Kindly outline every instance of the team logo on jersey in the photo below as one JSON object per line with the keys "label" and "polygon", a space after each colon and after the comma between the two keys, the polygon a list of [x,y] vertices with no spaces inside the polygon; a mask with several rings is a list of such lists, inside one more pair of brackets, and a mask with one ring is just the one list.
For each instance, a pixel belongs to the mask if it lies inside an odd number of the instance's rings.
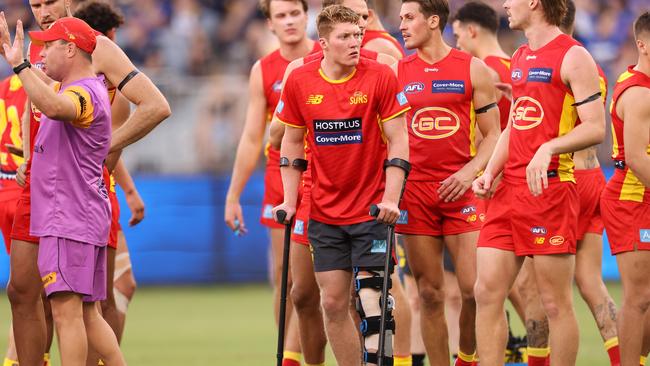
{"label": "team logo on jersey", "polygon": [[280,93],[282,90],[282,80],[277,80],[272,86],[272,88],[273,92]]}
{"label": "team logo on jersey", "polygon": [[540,102],[530,97],[521,97],[514,103],[513,109],[512,126],[518,130],[528,130],[536,127],[542,123],[544,116],[544,111]]}
{"label": "team logo on jersey", "polygon": [[296,220],[295,223],[293,233],[297,235],[304,235],[304,221],[302,220]]}
{"label": "team logo on jersey", "polygon": [[413,117],[411,123],[411,129],[416,136],[426,139],[443,139],[452,136],[460,129],[461,125],[460,119],[457,114],[448,109],[439,107],[426,107],[417,111]]}
{"label": "team logo on jersey", "polygon": [[640,232],[640,242],[645,243],[650,243],[650,229],[641,229]]}
{"label": "team logo on jersey", "polygon": [[478,216],[477,211],[475,206],[466,206],[461,209],[461,214],[467,216],[466,221],[466,222],[471,224],[477,221],[479,217]]}
{"label": "team logo on jersey", "polygon": [[362,143],[362,118],[350,118],[352,119],[330,120],[314,120],[314,136],[316,144],[321,146],[332,145],[337,145],[358,144]]}
{"label": "team logo on jersey", "polygon": [[362,91],[356,91],[349,99],[350,105],[352,105],[367,104],[368,100],[368,95],[363,93]]}
{"label": "team logo on jersey", "polygon": [[373,240],[371,249],[371,253],[386,253],[387,245],[386,240]]}
{"label": "team logo on jersey", "polygon": [[406,210],[400,210],[400,215],[396,223],[399,224],[408,224],[408,211]]}
{"label": "team logo on jersey", "polygon": [[549,68],[531,68],[528,72],[527,78],[527,82],[536,82],[551,83],[552,79],[553,69]]}
{"label": "team logo on jersey", "polygon": [[547,233],[547,229],[544,227],[540,226],[536,226],[531,228],[531,232],[533,235],[540,236],[545,236]]}
{"label": "team logo on jersey", "polygon": [[404,92],[401,92],[397,94],[397,100],[400,106],[405,106],[407,103],[408,105],[408,100]]}
{"label": "team logo on jersey", "polygon": [[265,204],[263,208],[263,212],[262,217],[265,219],[273,219],[273,212],[272,214],[273,205],[269,204]]}
{"label": "team logo on jersey", "polygon": [[439,93],[448,93],[461,94],[465,94],[465,82],[462,80],[434,80],[432,83],[432,93],[436,94]]}
{"label": "team logo on jersey", "polygon": [[407,94],[415,94],[424,91],[425,87],[424,83],[420,82],[412,82],[404,87],[404,93]]}
{"label": "team logo on jersey", "polygon": [[46,275],[47,276],[42,277],[43,287],[48,287],[48,286],[53,284],[56,283],[57,279],[57,275],[56,272],[52,272]]}
{"label": "team logo on jersey", "polygon": [[523,76],[523,73],[521,69],[516,69],[511,72],[511,78],[513,82],[516,82],[522,80]]}
{"label": "team logo on jersey", "polygon": [[560,246],[564,244],[565,242],[565,238],[562,236],[554,236],[550,238],[549,243],[550,244],[554,246]]}
{"label": "team logo on jersey", "polygon": [[311,94],[313,95],[309,95],[307,99],[306,104],[311,105],[320,105],[323,101],[324,96],[323,95],[315,94]]}

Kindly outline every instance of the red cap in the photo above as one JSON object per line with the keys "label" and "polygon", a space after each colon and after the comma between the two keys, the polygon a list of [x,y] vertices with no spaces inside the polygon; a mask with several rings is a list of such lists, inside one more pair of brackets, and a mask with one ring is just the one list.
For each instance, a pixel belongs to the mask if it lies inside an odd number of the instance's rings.
{"label": "red cap", "polygon": [[50,28],[44,31],[33,31],[28,33],[33,43],[40,44],[57,40],[62,40],[74,43],[80,49],[90,54],[94,51],[96,44],[96,33],[87,23],[80,19],[72,17],[64,17],[53,23]]}

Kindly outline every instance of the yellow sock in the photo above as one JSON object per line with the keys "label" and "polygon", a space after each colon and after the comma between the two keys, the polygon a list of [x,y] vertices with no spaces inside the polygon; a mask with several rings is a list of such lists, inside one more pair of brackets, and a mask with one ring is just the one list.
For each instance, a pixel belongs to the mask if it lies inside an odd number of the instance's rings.
{"label": "yellow sock", "polygon": [[17,366],[19,365],[18,361],[12,360],[8,358],[4,358],[4,361],[3,366]]}
{"label": "yellow sock", "polygon": [[394,358],[394,362],[393,365],[396,366],[412,366],[412,357],[411,355],[405,356],[396,356],[395,354]]}
{"label": "yellow sock", "polygon": [[45,366],[49,366],[51,365],[50,360],[50,355],[49,353],[45,353],[44,356],[44,364]]}
{"label": "yellow sock", "polygon": [[640,364],[641,366],[645,366],[646,365],[647,357],[645,356],[640,356]]}
{"label": "yellow sock", "polygon": [[527,355],[541,358],[548,357],[550,353],[550,347],[544,348],[539,348],[527,347]]}
{"label": "yellow sock", "polygon": [[469,363],[473,362],[474,361],[476,356],[476,352],[473,353],[469,355],[464,353],[460,350],[458,350],[458,358],[464,362]]}
{"label": "yellow sock", "polygon": [[104,366],[105,364],[104,365],[103,360],[100,359],[98,362],[98,366]]}
{"label": "yellow sock", "polygon": [[285,350],[283,353],[283,357],[284,359],[288,359],[298,362],[302,361],[301,360],[301,353],[297,352],[287,351]]}
{"label": "yellow sock", "polygon": [[619,345],[619,342],[618,337],[613,337],[604,342],[604,347],[606,351],[614,347]]}

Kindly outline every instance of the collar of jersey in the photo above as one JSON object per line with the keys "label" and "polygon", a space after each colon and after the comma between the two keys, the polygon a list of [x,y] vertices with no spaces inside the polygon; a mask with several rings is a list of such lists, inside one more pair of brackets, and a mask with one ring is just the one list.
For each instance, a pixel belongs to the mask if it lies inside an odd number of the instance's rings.
{"label": "collar of jersey", "polygon": [[322,78],[326,81],[333,84],[341,84],[346,82],[353,78],[357,71],[357,70],[356,66],[353,71],[347,76],[341,79],[336,80],[330,78],[326,76],[322,69],[323,68],[319,68],[319,73]]}

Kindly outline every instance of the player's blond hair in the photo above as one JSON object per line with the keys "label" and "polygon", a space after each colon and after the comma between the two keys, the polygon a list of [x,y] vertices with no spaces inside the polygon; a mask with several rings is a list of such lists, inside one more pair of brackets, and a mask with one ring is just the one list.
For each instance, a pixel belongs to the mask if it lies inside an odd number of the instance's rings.
{"label": "player's blond hair", "polygon": [[564,18],[567,12],[567,4],[566,0],[540,0],[545,19],[549,24],[554,25],[559,27],[561,25]]}
{"label": "player's blond hair", "polygon": [[[259,0],[259,8],[263,15],[269,20],[271,16],[270,11],[270,5],[273,0]],[[301,6],[302,4],[303,11],[306,13],[308,10],[308,5],[307,0],[275,0],[278,1],[290,1],[296,3],[300,3]]]}
{"label": "player's blond hair", "polygon": [[359,23],[360,19],[359,15],[350,9],[340,5],[332,5],[323,9],[318,16],[317,21],[317,26],[319,37],[325,38],[328,37],[336,24],[346,23],[357,24]]}

